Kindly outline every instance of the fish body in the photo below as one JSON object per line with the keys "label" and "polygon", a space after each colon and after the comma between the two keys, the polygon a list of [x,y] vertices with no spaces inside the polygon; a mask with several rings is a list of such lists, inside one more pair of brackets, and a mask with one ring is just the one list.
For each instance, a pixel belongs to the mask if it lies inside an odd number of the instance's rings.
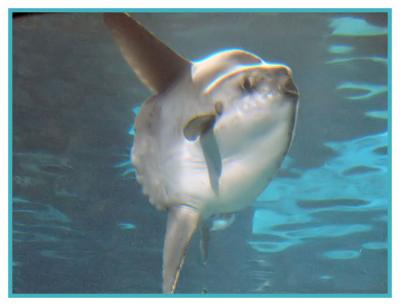
{"label": "fish body", "polygon": [[113,33],[125,59],[139,77],[155,94],[144,103],[135,122],[135,138],[131,156],[138,180],[153,206],[168,213],[167,229],[164,243],[163,260],[163,293],[174,293],[188,246],[195,231],[211,217],[218,215],[229,215],[248,207],[267,186],[279,168],[292,140],[298,105],[298,92],[292,78],[292,72],[287,66],[265,62],[257,56],[244,50],[226,50],[212,55],[199,62],[191,62],[178,55],[127,14],[110,13],[105,15],[106,22]]}
{"label": "fish body", "polygon": [[[137,179],[142,184],[144,193],[148,195],[151,203],[160,209],[167,209],[180,203],[197,208],[205,219],[214,214],[238,211],[248,206],[264,190],[279,167],[289,146],[294,123],[285,117],[295,117],[296,107],[292,97],[282,97],[278,89],[269,88],[263,93],[245,93],[241,87],[242,79],[253,74],[261,77],[274,69],[272,65],[264,64],[244,68],[239,64],[232,74],[224,80],[210,80],[218,83],[211,88],[196,78],[196,72],[207,69],[208,61],[196,65],[205,65],[188,72],[169,90],[146,101],[136,121],[136,137],[132,152],[132,160],[137,172]],[[183,131],[189,121],[199,115],[214,114],[216,102],[222,103],[224,109],[222,115],[217,115],[213,127],[213,135],[204,135],[205,140],[214,138],[219,150],[221,170],[218,176],[218,191],[213,186],[209,168],[201,139],[190,140],[185,137]],[[251,55],[238,50],[226,52],[232,56],[241,53]],[[211,159],[218,159],[214,155],[211,154]]]}

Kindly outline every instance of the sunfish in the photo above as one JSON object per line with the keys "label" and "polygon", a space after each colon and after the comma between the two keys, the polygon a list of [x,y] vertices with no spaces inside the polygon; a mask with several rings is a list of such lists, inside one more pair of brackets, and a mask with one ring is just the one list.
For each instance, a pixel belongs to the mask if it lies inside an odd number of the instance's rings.
{"label": "sunfish", "polygon": [[[208,238],[207,221],[216,216],[226,216],[222,219],[230,220],[229,215],[248,207],[267,186],[280,166],[293,138],[298,104],[298,91],[293,81],[291,69],[284,65],[268,63],[252,53],[242,50],[228,50],[216,53],[200,61],[192,62],[177,54],[126,13],[105,13],[104,18],[126,61],[144,84],[156,94],[143,103],[135,122],[135,136],[131,159],[136,171],[136,177],[151,204],[160,210],[165,210],[168,214],[163,253],[162,288],[163,293],[174,293],[188,246],[196,230],[203,224],[202,233]],[[201,245],[206,249],[206,238]]]}

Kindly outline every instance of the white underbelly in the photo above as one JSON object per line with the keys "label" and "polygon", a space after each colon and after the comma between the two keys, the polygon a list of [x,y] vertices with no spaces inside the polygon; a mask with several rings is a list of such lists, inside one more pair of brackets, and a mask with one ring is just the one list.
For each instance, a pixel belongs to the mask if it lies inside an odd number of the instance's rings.
{"label": "white underbelly", "polygon": [[[275,174],[281,163],[288,146],[289,141],[285,135],[284,129],[278,130],[254,141],[251,146],[245,148],[236,155],[225,158],[223,156],[222,165],[222,172],[218,182],[218,191],[212,188],[206,163],[198,156],[194,160],[189,158],[197,155],[192,152],[188,152],[187,158],[183,158],[184,162],[179,169],[174,169],[176,176],[174,182],[170,181],[176,186],[170,186],[177,191],[171,199],[172,202],[178,202],[196,207],[203,212],[205,216],[217,213],[238,211],[252,204],[260,193],[265,189]],[[172,167],[169,171],[173,171]]]}

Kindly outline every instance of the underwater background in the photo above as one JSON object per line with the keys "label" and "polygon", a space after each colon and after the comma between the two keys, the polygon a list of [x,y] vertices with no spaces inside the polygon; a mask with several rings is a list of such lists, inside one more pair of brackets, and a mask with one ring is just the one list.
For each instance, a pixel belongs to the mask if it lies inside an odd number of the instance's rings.
{"label": "underwater background", "polygon": [[[223,49],[240,48],[255,53],[267,61],[285,63],[291,67],[301,95],[295,139],[280,171],[270,185],[250,208],[238,213],[235,221],[227,230],[212,232],[207,267],[201,264],[198,233],[192,241],[176,293],[262,293],[266,294],[337,293],[385,293],[389,292],[388,257],[390,214],[390,175],[388,116],[388,22],[386,13],[347,13],[136,13],[132,14],[163,41],[188,59],[198,60]],[[109,32],[103,24],[101,13],[56,13],[13,16],[12,25],[12,234],[12,293],[159,293],[161,289],[162,249],[167,215],[154,209],[142,194],[129,160],[129,152],[133,140],[134,104],[147,99],[151,94],[139,81],[124,61]]]}

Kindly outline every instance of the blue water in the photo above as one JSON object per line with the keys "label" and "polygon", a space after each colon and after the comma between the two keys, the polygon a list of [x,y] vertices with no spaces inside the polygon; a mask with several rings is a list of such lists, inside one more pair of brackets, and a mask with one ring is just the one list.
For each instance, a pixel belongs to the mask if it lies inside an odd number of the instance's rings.
{"label": "blue water", "polygon": [[[234,223],[224,231],[213,232],[210,241],[208,266],[202,267],[197,234],[189,250],[177,289],[177,293],[316,293],[385,293],[389,291],[388,258],[391,243],[388,237],[390,198],[389,164],[387,51],[388,41],[387,16],[383,13],[215,13],[165,14],[143,13],[134,15],[162,39],[188,59],[198,59],[225,48],[243,48],[271,61],[284,62],[292,68],[301,99],[295,139],[280,172],[252,206],[238,214]],[[98,14],[51,14],[26,16],[13,19],[13,120],[12,287],[13,293],[160,293],[162,249],[166,215],[153,209],[142,194],[129,161],[129,152],[132,141],[133,104],[145,100],[150,94],[140,83],[122,59]]]}

